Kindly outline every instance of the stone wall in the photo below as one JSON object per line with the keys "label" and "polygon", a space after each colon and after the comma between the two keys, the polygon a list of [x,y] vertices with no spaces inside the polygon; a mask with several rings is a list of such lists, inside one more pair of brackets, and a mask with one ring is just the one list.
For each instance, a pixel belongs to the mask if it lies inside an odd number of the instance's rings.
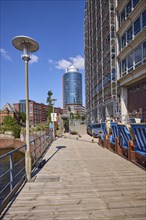
{"label": "stone wall", "polygon": [[0,138],[0,149],[8,148],[9,147],[18,148],[24,145],[25,143],[22,141],[18,139],[10,138]]}

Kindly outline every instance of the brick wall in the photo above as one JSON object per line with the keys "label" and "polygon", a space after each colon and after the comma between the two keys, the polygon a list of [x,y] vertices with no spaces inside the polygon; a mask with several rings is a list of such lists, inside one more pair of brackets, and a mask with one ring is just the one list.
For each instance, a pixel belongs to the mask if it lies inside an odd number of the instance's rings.
{"label": "brick wall", "polygon": [[25,143],[22,141],[12,138],[1,138],[0,141],[0,148],[8,148],[9,147],[18,148],[24,145]]}
{"label": "brick wall", "polygon": [[2,137],[0,140],[0,148],[4,148],[9,147],[14,145],[15,140],[14,139],[6,138],[3,139]]}

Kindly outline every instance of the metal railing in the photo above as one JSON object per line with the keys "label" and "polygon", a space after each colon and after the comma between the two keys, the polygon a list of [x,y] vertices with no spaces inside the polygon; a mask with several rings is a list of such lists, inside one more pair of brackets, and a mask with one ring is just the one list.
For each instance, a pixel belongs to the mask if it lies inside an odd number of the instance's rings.
{"label": "metal railing", "polygon": [[[6,206],[14,194],[19,188],[26,180],[25,173],[25,160],[26,144],[16,149],[12,150],[7,153],[0,156],[0,213]],[[30,143],[30,147],[32,160],[32,172],[36,165],[38,163],[45,153],[53,139],[52,134],[46,135],[48,134],[44,134],[29,142]]]}

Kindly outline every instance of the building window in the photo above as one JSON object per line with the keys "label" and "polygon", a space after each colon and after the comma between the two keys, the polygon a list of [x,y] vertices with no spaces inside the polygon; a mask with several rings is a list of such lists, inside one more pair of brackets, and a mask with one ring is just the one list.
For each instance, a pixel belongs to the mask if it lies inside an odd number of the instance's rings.
{"label": "building window", "polygon": [[142,27],[144,28],[146,25],[146,9],[142,14]]}
{"label": "building window", "polygon": [[140,0],[133,0],[133,8],[136,6],[139,1]]}
{"label": "building window", "polygon": [[126,18],[125,13],[125,7],[123,11],[121,14],[121,25],[125,20],[125,16]]}
{"label": "building window", "polygon": [[132,26],[128,29],[127,34],[127,43],[131,41],[132,39]]}
{"label": "building window", "polygon": [[134,35],[136,35],[140,30],[140,16],[134,23]]}
{"label": "building window", "polygon": [[126,73],[126,57],[122,62],[122,75],[125,75]]}
{"label": "building window", "polygon": [[131,12],[131,7],[132,9],[131,4],[131,0],[130,0],[126,7],[126,14],[127,18],[128,16]]}
{"label": "building window", "polygon": [[122,38],[121,46],[122,48],[126,46],[126,33],[125,33]]}
{"label": "building window", "polygon": [[141,65],[142,61],[142,50],[140,45],[135,51],[135,68],[136,68]]}
{"label": "building window", "polygon": [[143,63],[145,63],[146,61],[146,42],[144,42],[143,45]]}
{"label": "building window", "polygon": [[129,72],[133,70],[133,54],[132,52],[129,56],[128,54],[128,72]]}

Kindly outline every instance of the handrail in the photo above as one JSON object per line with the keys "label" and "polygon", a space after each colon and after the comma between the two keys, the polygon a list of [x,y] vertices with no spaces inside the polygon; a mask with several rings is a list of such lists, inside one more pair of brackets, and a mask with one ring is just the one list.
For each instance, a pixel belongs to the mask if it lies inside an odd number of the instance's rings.
{"label": "handrail", "polygon": [[5,157],[9,155],[11,153],[9,152],[14,153],[16,151],[21,150],[19,149],[25,148],[23,147],[27,145],[25,143],[24,145],[18,148],[11,151],[0,156],[0,160]]}
{"label": "handrail", "polygon": [[[0,206],[0,212],[5,208],[11,197],[11,193],[12,195],[16,192],[13,192],[15,189],[17,185],[21,185],[25,180],[26,182],[25,165],[25,160],[26,144],[24,144],[24,145],[0,156]],[[48,148],[53,139],[52,134],[46,135],[48,134],[44,134],[39,137],[30,141],[30,148],[32,160],[32,170],[35,166],[35,165],[40,159],[44,154]],[[14,158],[14,154],[17,152],[21,152],[24,154],[18,161],[15,157],[15,161]],[[8,161],[5,167],[4,160],[8,159]],[[3,169],[1,168],[4,167]]]}

